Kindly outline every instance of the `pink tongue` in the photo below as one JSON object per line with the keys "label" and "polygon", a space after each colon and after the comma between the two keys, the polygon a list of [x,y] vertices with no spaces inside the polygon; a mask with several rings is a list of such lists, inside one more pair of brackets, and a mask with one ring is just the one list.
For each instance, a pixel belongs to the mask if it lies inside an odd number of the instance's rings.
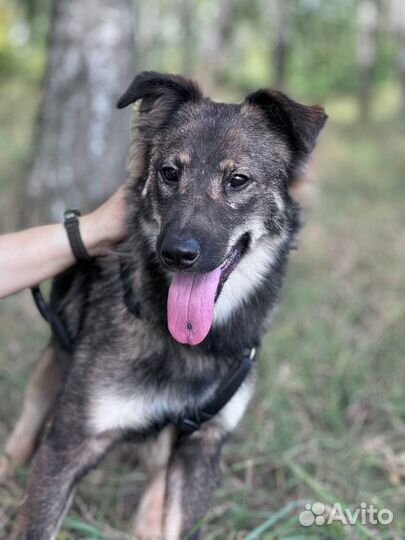
{"label": "pink tongue", "polygon": [[220,267],[211,272],[203,274],[199,274],[183,273],[177,272],[174,277],[170,286],[168,297],[168,327],[171,334],[178,342],[191,345],[196,345],[203,341],[207,335],[213,322],[215,297],[221,273]]}

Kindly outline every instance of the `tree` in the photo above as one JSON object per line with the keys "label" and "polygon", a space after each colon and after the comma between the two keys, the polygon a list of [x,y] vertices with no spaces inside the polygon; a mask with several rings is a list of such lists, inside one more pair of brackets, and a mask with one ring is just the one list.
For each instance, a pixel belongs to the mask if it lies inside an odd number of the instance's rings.
{"label": "tree", "polygon": [[289,47],[290,31],[290,21],[291,9],[290,0],[273,0],[271,4],[272,26],[273,30],[272,53],[272,59],[274,66],[274,87],[280,90],[285,90],[287,73],[287,64]]}
{"label": "tree", "polygon": [[182,73],[189,77],[193,76],[194,68],[194,44],[195,40],[194,36],[193,19],[193,10],[195,10],[195,6],[188,0],[180,0],[178,7],[182,37],[181,41],[182,55]]}
{"label": "tree", "polygon": [[160,62],[161,51],[164,47],[162,42],[161,31],[163,23],[162,20],[162,7],[160,2],[146,0],[136,2],[135,29],[135,49],[137,70],[152,69],[161,69]]}
{"label": "tree", "polygon": [[397,58],[396,67],[401,89],[401,106],[403,115],[405,115],[405,2],[402,0],[392,0],[390,7],[391,7],[391,25],[397,44]]}
{"label": "tree", "polygon": [[369,116],[369,111],[371,98],[373,78],[377,57],[378,8],[377,0],[360,0],[358,5],[357,14],[358,31],[357,38],[357,54],[358,76],[359,83],[358,88],[358,93],[361,117],[362,120],[367,120]]}
{"label": "tree", "polygon": [[109,195],[124,179],[126,157],[128,146],[129,118],[115,109],[115,102],[133,76],[134,37],[133,32],[133,0],[53,0],[48,58],[43,87],[43,97],[34,140],[31,169],[27,180],[23,219],[26,224],[32,225],[40,222],[60,220],[63,210],[69,206],[77,206],[84,210],[94,207]]}
{"label": "tree", "polygon": [[210,22],[209,31],[204,33],[202,47],[205,60],[204,65],[204,72],[201,73],[200,79],[205,79],[205,86],[209,92],[224,81],[224,75],[229,55],[229,46],[230,48],[234,28],[235,4],[235,0],[218,0],[213,6],[213,16]]}

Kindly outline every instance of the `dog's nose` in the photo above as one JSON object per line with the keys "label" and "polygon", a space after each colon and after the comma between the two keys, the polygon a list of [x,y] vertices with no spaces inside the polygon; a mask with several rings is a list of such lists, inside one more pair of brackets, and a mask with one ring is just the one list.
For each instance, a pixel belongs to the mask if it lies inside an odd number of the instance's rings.
{"label": "dog's nose", "polygon": [[161,251],[161,256],[166,265],[180,270],[184,270],[190,268],[196,262],[200,255],[200,247],[198,243],[195,239],[187,239],[185,240],[178,240],[174,242],[163,244]]}

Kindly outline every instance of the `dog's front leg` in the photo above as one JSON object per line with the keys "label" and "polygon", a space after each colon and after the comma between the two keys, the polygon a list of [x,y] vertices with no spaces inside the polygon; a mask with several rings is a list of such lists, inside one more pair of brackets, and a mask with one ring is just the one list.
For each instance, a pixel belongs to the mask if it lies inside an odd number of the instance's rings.
{"label": "dog's front leg", "polygon": [[26,499],[19,514],[13,536],[13,540],[53,540],[56,536],[73,497],[75,485],[85,473],[97,463],[113,442],[110,437],[90,438],[68,430],[66,425],[63,427],[54,423],[53,427],[41,446],[34,460],[26,491]]}
{"label": "dog's front leg", "polygon": [[13,473],[15,467],[24,465],[32,458],[39,436],[58,394],[62,377],[61,358],[62,353],[56,351],[54,346],[49,345],[36,366],[25,394],[22,413],[15,427],[6,444],[4,455],[0,457],[0,480]]}
{"label": "dog's front leg", "polygon": [[193,434],[179,442],[173,450],[167,474],[167,482],[165,511],[163,527],[163,540],[195,540],[198,536],[198,523],[205,514],[209,506],[212,492],[217,485],[219,474],[219,465],[224,434],[218,425],[209,423]]}

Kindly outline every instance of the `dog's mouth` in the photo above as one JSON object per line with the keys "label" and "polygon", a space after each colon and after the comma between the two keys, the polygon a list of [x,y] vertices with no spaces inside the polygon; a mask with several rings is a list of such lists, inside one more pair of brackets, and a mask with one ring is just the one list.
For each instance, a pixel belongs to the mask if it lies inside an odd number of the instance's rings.
{"label": "dog's mouth", "polygon": [[169,331],[175,340],[183,344],[196,345],[202,342],[208,334],[213,323],[215,302],[219,296],[226,281],[237,266],[240,260],[248,248],[250,239],[249,234],[244,234],[237,242],[221,265],[210,272],[204,274],[180,272],[176,272],[169,289],[167,310]]}

